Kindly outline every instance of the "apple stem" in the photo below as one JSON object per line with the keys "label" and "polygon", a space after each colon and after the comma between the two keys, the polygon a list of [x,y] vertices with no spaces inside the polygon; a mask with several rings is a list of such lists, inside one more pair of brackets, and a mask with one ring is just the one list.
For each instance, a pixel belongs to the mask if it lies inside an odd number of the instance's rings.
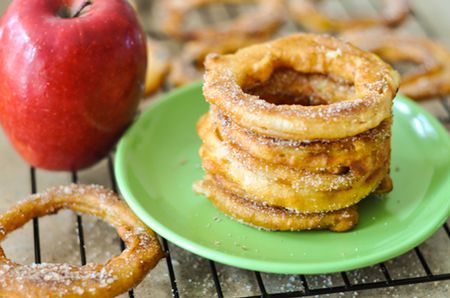
{"label": "apple stem", "polygon": [[72,18],[76,18],[80,16],[83,12],[84,9],[89,6],[92,5],[92,0],[86,0],[80,8],[73,16]]}

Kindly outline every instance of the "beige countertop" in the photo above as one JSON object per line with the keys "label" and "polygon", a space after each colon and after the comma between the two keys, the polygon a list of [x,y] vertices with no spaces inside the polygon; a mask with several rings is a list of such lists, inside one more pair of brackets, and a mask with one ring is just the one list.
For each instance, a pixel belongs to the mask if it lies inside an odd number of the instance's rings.
{"label": "beige countertop", "polygon": [[[42,262],[68,262],[72,264],[80,264],[80,250],[78,241],[76,216],[67,210],[57,215],[43,218],[39,223]],[[216,293],[213,279],[211,273],[209,261],[169,244],[180,297],[214,297]],[[0,212],[31,193],[30,168],[14,151],[0,130]],[[435,38],[450,46],[450,0],[414,0],[413,5],[414,15],[399,29],[416,35],[430,34],[423,29],[430,28]],[[101,221],[87,216],[83,216],[86,255],[88,262],[103,262],[120,251],[120,243],[115,231]],[[450,297],[450,280],[445,281],[328,295],[334,297]],[[260,291],[254,273],[220,264],[216,264],[220,282],[225,297],[259,295]],[[420,246],[420,249],[434,274],[450,273],[450,238],[442,228]],[[3,244],[8,257],[22,263],[32,263],[34,259],[33,225],[29,223],[23,229],[12,234]],[[163,260],[135,290],[135,297],[171,297],[171,287],[167,263]],[[415,252],[411,251],[385,263],[393,279],[420,276],[426,274]],[[261,274],[268,293],[302,290],[302,285],[299,275]],[[108,161],[104,160],[92,168],[79,173],[79,181],[83,183],[96,183],[111,187],[111,178],[108,168]],[[37,191],[41,191],[50,186],[71,183],[71,173],[54,173],[36,170]],[[347,272],[350,282],[354,284],[385,280],[379,266],[366,268]],[[306,276],[309,287],[316,288],[343,285],[343,280],[340,274]],[[420,104],[426,109],[439,118],[447,121],[446,127],[450,130],[450,117],[440,100],[436,99]],[[367,0],[350,0],[341,2],[354,10],[373,11]],[[143,21],[148,30],[154,20],[143,14]],[[293,24],[287,24],[282,33],[294,31]],[[0,12],[4,10],[9,1],[0,0]],[[328,1],[335,2],[335,9],[344,11],[339,1]],[[445,102],[450,105],[448,97]]]}

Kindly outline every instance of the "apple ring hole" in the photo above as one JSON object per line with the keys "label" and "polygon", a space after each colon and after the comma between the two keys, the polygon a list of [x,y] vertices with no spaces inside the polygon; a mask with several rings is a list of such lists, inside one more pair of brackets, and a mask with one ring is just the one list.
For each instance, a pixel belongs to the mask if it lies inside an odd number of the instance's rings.
{"label": "apple ring hole", "polygon": [[[41,233],[40,237],[41,241],[40,249],[44,253],[43,260],[51,260],[52,263],[66,263],[72,266],[77,266],[80,262],[80,256],[77,241],[75,213],[69,210],[62,210],[55,214],[50,214],[39,219],[40,229],[44,231],[51,227],[58,226],[52,233]],[[83,225],[89,229],[89,233],[84,233],[84,240],[87,245],[94,243],[97,245],[86,251],[86,256],[89,261],[100,264],[104,264],[112,257],[121,253],[119,242],[119,237],[116,231],[112,226],[105,222],[100,220],[94,216],[83,214]],[[10,257],[12,261],[16,261],[22,264],[31,265],[35,261],[29,253],[34,250],[33,242],[25,240],[32,236],[33,223],[30,220],[23,228],[13,231],[3,240],[1,245],[4,250],[6,256]],[[73,249],[67,250],[67,243],[74,243]],[[24,243],[18,250],[17,243]]]}
{"label": "apple ring hole", "polygon": [[266,81],[253,83],[242,88],[245,93],[258,96],[259,98],[276,105],[297,105],[308,106],[327,105],[336,102],[347,100],[355,97],[355,91],[354,84],[336,76],[319,74],[309,74],[301,73],[289,68],[279,68],[274,70],[270,77]]}

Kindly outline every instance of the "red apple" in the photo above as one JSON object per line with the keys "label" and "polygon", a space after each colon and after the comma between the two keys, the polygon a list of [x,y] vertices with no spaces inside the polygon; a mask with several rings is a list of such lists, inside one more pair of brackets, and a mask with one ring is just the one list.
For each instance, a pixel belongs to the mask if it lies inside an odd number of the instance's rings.
{"label": "red apple", "polygon": [[88,167],[106,155],[133,119],[143,92],[146,70],[146,39],[132,8],[125,0],[14,0],[0,20],[0,119],[6,133],[16,150],[33,166],[53,170],[75,170]]}

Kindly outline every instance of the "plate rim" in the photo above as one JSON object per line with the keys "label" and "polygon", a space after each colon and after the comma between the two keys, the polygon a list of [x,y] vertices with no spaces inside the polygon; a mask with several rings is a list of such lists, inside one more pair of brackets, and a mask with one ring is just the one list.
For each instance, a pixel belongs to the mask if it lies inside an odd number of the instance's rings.
{"label": "plate rim", "polygon": [[[131,208],[141,220],[158,234],[178,246],[202,257],[224,264],[244,269],[265,272],[287,274],[320,274],[346,271],[370,266],[398,256],[412,249],[427,239],[445,223],[450,214],[450,203],[447,209],[443,208],[442,214],[431,219],[419,235],[392,248],[380,250],[375,253],[352,259],[345,259],[324,263],[298,263],[265,260],[233,255],[223,252],[219,249],[214,249],[191,240],[165,226],[147,212],[143,206],[132,196],[133,192],[127,183],[125,164],[128,139],[132,139],[133,131],[138,131],[141,124],[151,115],[153,110],[165,102],[186,92],[201,88],[202,82],[197,82],[174,90],[162,95],[151,104],[138,118],[121,139],[118,145],[115,157],[114,170],[118,187],[122,196]],[[437,119],[415,102],[398,93],[396,100],[405,104],[415,112],[422,114],[443,140],[447,134],[447,141],[450,148],[450,136],[447,131]]]}

